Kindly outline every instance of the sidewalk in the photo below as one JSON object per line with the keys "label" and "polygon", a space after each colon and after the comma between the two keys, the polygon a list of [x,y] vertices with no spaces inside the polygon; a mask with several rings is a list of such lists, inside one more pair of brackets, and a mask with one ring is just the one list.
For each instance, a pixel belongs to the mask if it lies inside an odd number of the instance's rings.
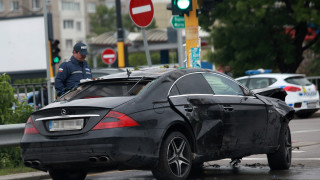
{"label": "sidewalk", "polygon": [[16,174],[1,176],[0,177],[1,180],[36,180],[47,179],[51,179],[49,175],[49,173],[44,172],[40,171],[38,172],[34,172],[24,173]]}

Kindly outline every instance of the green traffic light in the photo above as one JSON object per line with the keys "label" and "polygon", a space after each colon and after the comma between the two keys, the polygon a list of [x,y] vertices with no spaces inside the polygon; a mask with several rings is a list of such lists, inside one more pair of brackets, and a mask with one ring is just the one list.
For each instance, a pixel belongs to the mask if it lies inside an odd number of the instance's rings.
{"label": "green traffic light", "polygon": [[178,8],[183,10],[188,8],[189,7],[191,3],[189,2],[192,0],[178,0],[177,3]]}
{"label": "green traffic light", "polygon": [[55,63],[59,63],[60,59],[59,57],[55,57],[53,61]]}

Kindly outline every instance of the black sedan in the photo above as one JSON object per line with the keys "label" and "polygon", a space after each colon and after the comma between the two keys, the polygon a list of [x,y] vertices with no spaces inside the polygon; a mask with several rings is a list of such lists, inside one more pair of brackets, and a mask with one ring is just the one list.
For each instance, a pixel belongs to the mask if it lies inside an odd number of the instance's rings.
{"label": "black sedan", "polygon": [[[255,154],[267,154],[270,169],[288,169],[291,164],[291,137],[288,123],[293,118],[294,110],[281,100],[285,98],[281,92],[272,90],[260,91],[264,96],[255,93],[229,77],[218,72],[201,69],[147,69],[139,71],[127,72],[106,76],[100,80],[85,82],[67,93],[55,102],[35,112],[29,117],[21,143],[23,160],[25,165],[39,170],[48,171],[53,179],[84,179],[89,171],[105,171],[113,169],[149,169],[157,179],[186,179],[190,172],[201,167],[203,162],[231,157],[232,162],[238,162],[243,157]],[[280,97],[279,99],[266,96]]]}

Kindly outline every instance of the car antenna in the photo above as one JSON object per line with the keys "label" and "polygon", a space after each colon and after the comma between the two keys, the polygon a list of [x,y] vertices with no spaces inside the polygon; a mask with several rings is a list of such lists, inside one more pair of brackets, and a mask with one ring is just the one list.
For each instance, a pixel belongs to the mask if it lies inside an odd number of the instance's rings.
{"label": "car antenna", "polygon": [[126,69],[128,77],[129,78],[132,72],[128,69]]}

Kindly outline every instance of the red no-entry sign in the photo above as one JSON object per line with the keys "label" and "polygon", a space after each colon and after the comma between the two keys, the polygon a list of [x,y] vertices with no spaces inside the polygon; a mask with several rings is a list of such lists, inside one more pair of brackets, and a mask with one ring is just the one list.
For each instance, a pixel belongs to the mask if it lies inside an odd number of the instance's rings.
{"label": "red no-entry sign", "polygon": [[137,26],[142,27],[147,27],[152,21],[154,15],[154,11],[153,4],[151,0],[131,0],[129,6],[130,16],[132,20]]}
{"label": "red no-entry sign", "polygon": [[105,49],[101,55],[102,61],[106,64],[113,64],[115,62],[116,58],[116,53],[113,49],[109,48],[106,48],[108,49]]}

